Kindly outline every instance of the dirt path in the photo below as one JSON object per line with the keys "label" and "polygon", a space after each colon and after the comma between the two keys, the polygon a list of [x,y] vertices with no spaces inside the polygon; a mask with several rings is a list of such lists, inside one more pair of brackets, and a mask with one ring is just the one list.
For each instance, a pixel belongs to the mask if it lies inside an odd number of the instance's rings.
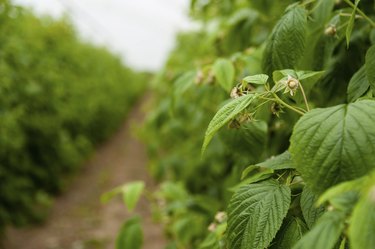
{"label": "dirt path", "polygon": [[[146,171],[146,154],[143,146],[131,133],[131,127],[141,123],[144,116],[141,105],[138,106],[131,112],[126,122],[108,142],[102,145],[88,162],[66,192],[62,196],[57,198],[51,213],[46,223],[41,226],[18,230],[14,229],[8,229],[5,249],[113,249],[116,236],[123,221],[131,215],[125,209],[120,199],[115,199],[105,205],[101,204],[99,200],[101,194],[117,186],[129,181],[144,180],[150,189],[153,185]],[[141,200],[135,212],[141,215],[144,221],[145,249],[161,249],[165,243],[162,234],[162,229],[152,222],[149,208],[145,200]]]}

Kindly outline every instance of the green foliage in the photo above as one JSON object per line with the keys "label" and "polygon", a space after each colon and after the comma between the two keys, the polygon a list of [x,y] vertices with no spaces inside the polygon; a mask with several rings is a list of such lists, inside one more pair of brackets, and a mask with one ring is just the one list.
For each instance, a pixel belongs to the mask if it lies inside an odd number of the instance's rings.
{"label": "green foliage", "polygon": [[[155,83],[156,96],[153,110],[143,131],[143,136],[149,147],[152,174],[159,180],[177,184],[184,190],[183,198],[192,202],[180,201],[176,206],[183,207],[183,212],[164,213],[169,222],[164,222],[173,248],[371,248],[373,229],[371,184],[368,176],[374,169],[375,141],[374,126],[374,39],[375,15],[373,1],[325,0],[306,1],[258,0],[211,1],[191,0],[191,15],[203,24],[200,30],[180,35],[177,46]],[[212,223],[213,212],[228,209],[228,223]],[[215,204],[207,211],[207,205],[195,203],[197,196]],[[181,224],[189,224],[188,234],[181,236]],[[193,227],[192,217],[202,222],[195,222]],[[176,202],[167,200],[168,206]]]}
{"label": "green foliage", "polygon": [[297,169],[302,175],[306,182],[312,186],[315,191],[322,191],[337,183],[359,177],[371,171],[374,167],[373,162],[375,159],[374,149],[375,139],[375,134],[374,130],[375,122],[372,117],[375,115],[375,102],[372,100],[363,100],[354,103],[321,109],[315,109],[303,116],[296,125],[291,140],[291,145],[290,150]]}
{"label": "green foliage", "polygon": [[141,218],[138,216],[134,216],[126,221],[122,226],[116,240],[116,249],[140,249],[142,248],[143,240],[143,234],[141,226]]}
{"label": "green foliage", "polygon": [[12,5],[7,1],[0,1],[0,10],[0,150],[0,230],[5,224],[23,225],[31,221],[39,221],[43,219],[51,202],[51,196],[64,190],[73,175],[88,157],[95,146],[109,136],[121,123],[130,107],[144,86],[141,81],[147,79],[147,75],[139,75],[123,65],[121,61],[106,50],[83,42],[77,36],[67,20],[53,20],[49,18],[38,18],[24,9]]}
{"label": "green foliage", "polygon": [[241,248],[239,249],[266,248],[275,236],[282,223],[283,220],[287,213],[290,203],[290,190],[287,186],[281,185],[276,181],[272,180],[260,183],[248,185],[242,187],[235,193],[230,202],[228,208],[228,228],[227,228],[229,247],[234,249]]}

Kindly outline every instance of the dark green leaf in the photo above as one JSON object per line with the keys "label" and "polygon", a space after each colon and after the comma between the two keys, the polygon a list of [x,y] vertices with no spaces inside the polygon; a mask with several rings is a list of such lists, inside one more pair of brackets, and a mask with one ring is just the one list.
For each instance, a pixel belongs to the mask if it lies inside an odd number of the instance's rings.
{"label": "dark green leaf", "polygon": [[346,29],[346,39],[347,47],[349,47],[350,39],[354,24],[355,18],[356,13],[358,4],[361,1],[359,0],[355,0],[355,4],[354,2],[355,7],[353,8],[352,13],[350,17],[349,22]]}
{"label": "dark green leaf", "polygon": [[372,45],[368,50],[366,54],[366,63],[365,61],[366,72],[367,78],[370,85],[374,92],[375,88],[375,45]]}
{"label": "dark green leaf", "polygon": [[141,220],[139,216],[134,216],[126,221],[123,225],[117,237],[116,242],[116,249],[140,249],[142,248],[143,240],[143,235],[141,225]]}
{"label": "dark green leaf", "polygon": [[296,124],[291,139],[291,145],[289,150],[291,153],[297,169],[301,174],[304,180],[312,187],[314,191],[323,191],[331,186],[340,182],[350,180],[362,176],[374,168],[375,154],[375,101],[367,100],[364,100],[346,105],[340,105],[332,107],[312,110],[303,116]]}
{"label": "dark green leaf", "polygon": [[302,213],[305,220],[309,228],[312,228],[316,221],[324,212],[324,207],[322,206],[317,206],[317,196],[306,186],[305,186],[302,192],[300,202]]}
{"label": "dark green leaf", "polygon": [[228,209],[228,227],[227,231],[229,244],[228,247],[232,249],[253,249],[266,248],[275,236],[281,225],[283,220],[287,213],[291,200],[291,193],[290,188],[284,185],[280,185],[277,181],[273,180],[266,181],[241,187],[234,195],[231,200]]}
{"label": "dark green leaf", "polygon": [[349,102],[353,102],[363,95],[368,89],[370,85],[366,74],[366,68],[367,67],[363,66],[354,74],[349,83],[347,91],[348,96],[347,97]]}
{"label": "dark green leaf", "polygon": [[345,226],[345,216],[342,212],[336,211],[326,212],[322,217],[321,216],[314,227],[302,237],[292,249],[332,249],[336,244]]}
{"label": "dark green leaf", "polygon": [[306,225],[302,220],[298,218],[292,217],[283,230],[279,233],[277,237],[279,238],[277,242],[277,246],[274,248],[281,249],[288,249],[292,248],[295,243],[302,238],[303,234],[305,234],[308,230],[307,226]]}
{"label": "dark green leaf", "polygon": [[241,112],[247,107],[251,104],[255,97],[254,93],[253,94],[245,95],[232,100],[221,108],[215,115],[209,124],[205,134],[205,136],[202,148],[202,154],[203,154],[207,146],[216,132],[223,126]]}
{"label": "dark green leaf", "polygon": [[273,71],[288,68],[294,68],[300,58],[303,54],[305,46],[306,35],[307,15],[306,10],[299,6],[295,6],[290,8],[289,8],[282,18],[278,22],[272,32],[269,39],[264,53],[263,64],[263,70],[269,75],[271,75]]}

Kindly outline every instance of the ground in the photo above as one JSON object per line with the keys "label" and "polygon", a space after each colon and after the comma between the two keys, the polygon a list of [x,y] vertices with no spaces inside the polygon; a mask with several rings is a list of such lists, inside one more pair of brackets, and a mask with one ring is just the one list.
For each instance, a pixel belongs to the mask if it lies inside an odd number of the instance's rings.
{"label": "ground", "polygon": [[[56,199],[50,215],[44,224],[22,229],[8,229],[6,234],[5,249],[113,249],[116,236],[123,222],[132,215],[126,211],[121,199],[115,199],[106,204],[100,204],[100,195],[119,185],[136,180],[142,180],[146,182],[147,188],[152,189],[154,185],[150,179],[146,170],[147,158],[144,147],[135,137],[132,132],[133,128],[142,123],[144,116],[141,105],[136,105],[135,109],[130,113],[126,122],[111,139],[102,145],[85,165],[66,191]],[[146,200],[142,199],[135,212],[143,217],[144,237],[144,249],[162,249],[165,244],[162,228],[152,221],[149,207]]]}

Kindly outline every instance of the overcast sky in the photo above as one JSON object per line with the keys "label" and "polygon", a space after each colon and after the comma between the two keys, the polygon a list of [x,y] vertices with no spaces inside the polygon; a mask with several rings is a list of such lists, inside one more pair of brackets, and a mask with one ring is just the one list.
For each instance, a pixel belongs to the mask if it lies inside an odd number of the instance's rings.
{"label": "overcast sky", "polygon": [[175,36],[179,30],[190,29],[192,25],[187,16],[189,0],[82,0],[78,1],[74,0],[15,0],[12,2],[23,5],[30,6],[38,13],[47,14],[58,17],[66,13],[70,16],[73,22],[83,37],[97,43],[105,44],[113,51],[117,52],[125,59],[126,63],[138,69],[156,70],[161,68],[167,56],[169,51],[173,48]]}

